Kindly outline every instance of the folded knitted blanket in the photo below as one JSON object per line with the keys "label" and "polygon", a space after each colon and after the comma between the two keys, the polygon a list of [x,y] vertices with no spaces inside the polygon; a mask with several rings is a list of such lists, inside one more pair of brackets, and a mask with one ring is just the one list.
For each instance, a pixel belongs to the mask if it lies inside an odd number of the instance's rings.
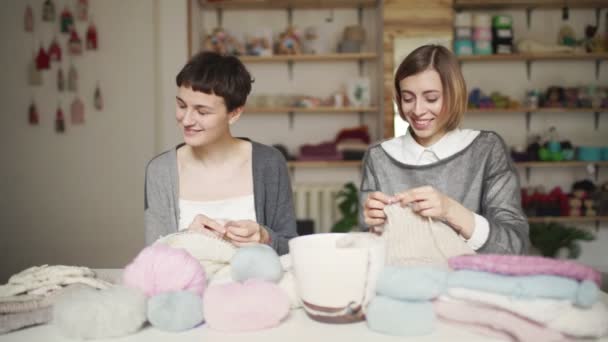
{"label": "folded knitted blanket", "polygon": [[553,275],[571,278],[577,280],[591,280],[601,287],[601,273],[590,267],[574,261],[566,260],[562,260],[537,256],[503,255],[489,254],[477,255],[456,256],[449,259],[449,266],[454,269],[464,269],[489,272],[493,273],[509,275]]}
{"label": "folded knitted blanket", "polygon": [[387,264],[395,266],[430,265],[447,266],[448,258],[459,255],[475,253],[457,233],[444,223],[417,215],[410,207],[402,207],[398,204],[385,206],[384,211],[387,217],[382,236],[387,241]]}
{"label": "folded knitted blanket", "polygon": [[[435,314],[442,320],[448,322],[455,322],[461,325],[468,325],[474,327],[481,326],[502,332],[511,337],[511,341],[532,342],[542,341],[545,342],[566,341],[570,340],[558,332],[544,327],[503,310],[474,304],[468,302],[442,297],[433,302]],[[472,331],[476,332],[479,329],[473,328]]]}
{"label": "folded knitted blanket", "polygon": [[35,325],[49,323],[52,319],[52,306],[36,309],[29,311],[0,315],[0,334],[4,334],[16,330]]}
{"label": "folded knitted blanket", "polygon": [[43,295],[58,290],[67,285],[74,284],[84,284],[99,289],[104,289],[110,287],[111,283],[95,278],[95,273],[87,267],[82,267],[58,265],[48,266],[50,265],[42,265],[29,268],[12,276],[6,285],[0,285],[0,298],[25,294],[34,295]]}
{"label": "folded knitted blanket", "polygon": [[571,302],[567,300],[533,299],[519,299],[493,293],[463,288],[450,288],[447,292],[450,297],[486,305],[503,309],[520,316],[542,324],[549,328],[571,336],[597,338],[608,335],[608,311],[605,304],[599,301],[588,309],[583,309],[573,306]]}
{"label": "folded knitted blanket", "polygon": [[451,272],[448,274],[448,288],[461,287],[500,294],[515,298],[526,299],[541,298],[560,299],[567,300],[579,306],[589,308],[599,300],[599,290],[596,284],[590,281],[579,282],[568,278],[546,275],[524,276],[508,276],[478,271],[460,270]]}

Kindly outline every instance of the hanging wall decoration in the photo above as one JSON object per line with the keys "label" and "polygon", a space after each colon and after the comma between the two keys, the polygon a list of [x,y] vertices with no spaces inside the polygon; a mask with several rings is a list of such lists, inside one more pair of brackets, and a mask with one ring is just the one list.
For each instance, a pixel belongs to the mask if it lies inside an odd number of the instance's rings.
{"label": "hanging wall decoration", "polygon": [[58,90],[59,92],[63,92],[65,89],[65,80],[63,71],[61,67],[61,65],[58,69],[57,74],[57,84]]}
{"label": "hanging wall decoration", "polygon": [[43,5],[42,18],[43,21],[52,22],[55,20],[55,8],[54,3],[50,0],[46,0]]}
{"label": "hanging wall decoration", "polygon": [[101,111],[103,108],[103,99],[100,88],[99,84],[98,82],[94,93],[94,106],[96,110]]}
{"label": "hanging wall decoration", "polygon": [[42,85],[42,77],[41,73],[37,67],[36,59],[34,55],[32,55],[32,59],[29,64],[28,67],[28,84],[31,86],[38,86]]}
{"label": "hanging wall decoration", "polygon": [[86,37],[86,48],[89,50],[97,50],[98,46],[98,38],[97,31],[95,25],[91,22],[87,30]]}
{"label": "hanging wall decoration", "polygon": [[82,101],[80,100],[78,96],[76,96],[71,105],[71,123],[74,125],[80,124],[84,124],[85,118],[84,109],[84,105]]}
{"label": "hanging wall decoration", "polygon": [[61,61],[62,54],[60,45],[58,43],[56,37],[55,37],[49,47],[48,52],[51,61]]}
{"label": "hanging wall decoration", "polygon": [[26,32],[33,32],[34,28],[34,24],[33,11],[30,5],[27,5],[24,16],[24,27]]}
{"label": "hanging wall decoration", "polygon": [[63,112],[61,108],[61,106],[58,106],[55,119],[55,128],[56,132],[61,133],[65,132],[65,120]]}
{"label": "hanging wall decoration", "polygon": [[28,123],[31,125],[38,125],[39,123],[39,116],[37,108],[34,102],[35,101],[32,101],[29,107],[28,114]]}
{"label": "hanging wall decoration", "polygon": [[82,42],[76,30],[72,29],[68,43],[68,49],[70,54],[75,56],[77,55],[81,55],[82,53]]}
{"label": "hanging wall decoration", "polygon": [[89,3],[88,5],[88,0],[78,0],[76,6],[76,15],[78,20],[83,21],[87,21],[88,19],[88,9]]}
{"label": "hanging wall decoration", "polygon": [[77,91],[78,85],[78,74],[73,64],[70,64],[70,67],[68,73],[68,83],[67,85],[68,91],[75,92]]}
{"label": "hanging wall decoration", "polygon": [[36,59],[36,66],[38,70],[45,70],[50,68],[50,58],[48,54],[45,51],[42,45],[41,45],[37,56]]}
{"label": "hanging wall decoration", "polygon": [[67,5],[62,12],[61,14],[60,23],[60,29],[62,33],[70,33],[74,27],[74,18],[71,12],[68,8]]}

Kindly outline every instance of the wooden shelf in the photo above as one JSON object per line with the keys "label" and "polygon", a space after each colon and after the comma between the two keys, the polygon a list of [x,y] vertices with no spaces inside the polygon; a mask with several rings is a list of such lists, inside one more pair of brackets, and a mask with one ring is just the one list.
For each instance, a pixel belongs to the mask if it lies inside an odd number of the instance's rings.
{"label": "wooden shelf", "polygon": [[574,216],[570,217],[550,216],[543,217],[528,217],[528,223],[544,223],[555,222],[564,223],[585,222],[591,222],[608,221],[608,216],[580,216],[578,217]]}
{"label": "wooden shelf", "polygon": [[353,61],[372,60],[377,58],[377,53],[335,53],[333,54],[310,54],[288,55],[258,56],[239,56],[240,60],[245,63],[269,63],[292,62],[316,62],[349,61]]}
{"label": "wooden shelf", "polygon": [[608,53],[520,53],[522,54],[517,53],[513,54],[505,54],[483,55],[476,55],[458,56],[458,59],[462,62],[484,62],[507,61],[524,61],[547,60],[570,60],[574,61],[579,60],[604,60],[608,59]]}
{"label": "wooden shelf", "polygon": [[306,168],[321,168],[334,167],[345,168],[360,167],[362,162],[360,161],[355,161],[340,160],[336,161],[289,161],[288,164],[289,167]]}
{"label": "wooden shelf", "polygon": [[373,107],[316,107],[312,108],[296,107],[248,107],[245,109],[245,113],[272,113],[276,114],[293,113],[363,113],[361,112],[370,113],[377,112],[379,108]]}
{"label": "wooden shelf", "polygon": [[608,166],[608,161],[593,161],[595,162],[587,161],[572,161],[550,162],[534,161],[532,162],[516,162],[515,165],[522,167],[547,167],[551,168],[570,167],[585,167],[589,165],[602,166]]}
{"label": "wooden shelf", "polygon": [[454,8],[459,9],[477,10],[478,9],[510,9],[543,8],[564,8],[566,5],[571,8],[606,8],[608,6],[605,0],[454,0]]}
{"label": "wooden shelf", "polygon": [[608,108],[568,108],[556,107],[529,109],[531,108],[520,107],[522,108],[489,108],[487,109],[471,108],[467,110],[467,113],[587,113],[608,112]]}
{"label": "wooden shelf", "polygon": [[289,8],[296,9],[313,9],[336,8],[346,8],[369,7],[373,7],[377,5],[377,0],[229,0],[210,2],[207,0],[199,0],[199,4],[202,8],[225,9],[285,9]]}

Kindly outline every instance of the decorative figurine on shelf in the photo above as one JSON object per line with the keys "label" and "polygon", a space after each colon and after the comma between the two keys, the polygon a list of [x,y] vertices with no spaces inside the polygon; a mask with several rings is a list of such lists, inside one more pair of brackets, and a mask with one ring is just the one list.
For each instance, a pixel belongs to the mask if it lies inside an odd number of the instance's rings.
{"label": "decorative figurine on shelf", "polygon": [[222,28],[215,28],[212,34],[208,35],[205,39],[204,46],[204,50],[211,51],[222,54],[238,55],[242,55],[244,53],[244,49],[241,43],[240,43],[233,37],[229,33],[225,32]]}
{"label": "decorative figurine on shelf", "polygon": [[68,43],[68,49],[71,55],[75,56],[77,55],[81,55],[82,53],[82,42],[76,30],[72,29]]}
{"label": "decorative figurine on shelf", "polygon": [[29,64],[28,67],[28,84],[31,86],[38,86],[42,85],[42,78],[40,70],[37,68],[37,64],[36,59],[34,55],[32,55],[32,59]]}
{"label": "decorative figurine on shelf", "polygon": [[84,124],[85,120],[84,104],[82,102],[79,98],[80,97],[76,96],[71,105],[71,123],[74,125],[80,124]]}
{"label": "decorative figurine on shelf", "polygon": [[88,19],[88,6],[89,8],[88,0],[78,0],[76,4],[76,16],[78,20],[83,21],[87,21]]}
{"label": "decorative figurine on shelf", "polygon": [[559,45],[563,45],[571,47],[575,47],[577,45],[576,38],[574,31],[570,25],[566,24],[565,25],[561,27],[559,32],[558,35],[558,43]]}
{"label": "decorative figurine on shelf", "polygon": [[57,133],[64,133],[65,131],[65,120],[63,112],[60,106],[58,106],[55,119],[55,129]]}
{"label": "decorative figurine on shelf", "polygon": [[47,54],[42,46],[40,46],[38,54],[36,58],[36,66],[38,70],[45,70],[50,68],[50,58],[48,54]]}
{"label": "decorative figurine on shelf", "polygon": [[564,88],[562,87],[552,86],[547,89],[547,91],[544,102],[543,106],[546,107],[562,107],[562,105],[564,101]]}
{"label": "decorative figurine on shelf", "polygon": [[103,108],[103,99],[100,88],[99,83],[97,83],[96,88],[94,94],[94,106],[96,110],[101,111]]}
{"label": "decorative figurine on shelf", "polygon": [[586,52],[590,53],[595,51],[596,49],[597,48],[593,45],[597,42],[594,39],[594,38],[598,30],[598,26],[586,25],[585,30],[585,36],[581,43]]}
{"label": "decorative figurine on shelf", "polygon": [[53,40],[50,46],[49,45],[48,53],[51,60],[57,62],[57,61],[61,61],[62,55],[61,48],[59,44],[58,43],[56,38],[53,38]]}
{"label": "decorative figurine on shelf", "polygon": [[566,107],[569,108],[575,108],[579,107],[579,100],[578,102],[579,94],[579,89],[576,87],[569,87],[564,90],[564,102]]}
{"label": "decorative figurine on shelf", "polygon": [[249,35],[246,37],[245,52],[247,55],[258,56],[272,56],[272,34],[270,30],[263,30],[262,32],[253,35]]}
{"label": "decorative figurine on shelf", "polygon": [[98,36],[96,28],[96,26],[91,22],[87,30],[86,35],[86,46],[87,50],[97,50],[98,48]]}
{"label": "decorative figurine on shelf", "polygon": [[43,21],[52,22],[55,20],[55,7],[52,1],[50,0],[45,0],[44,5],[43,3],[42,19]]}
{"label": "decorative figurine on shelf", "polygon": [[28,114],[28,121],[30,125],[38,125],[39,123],[39,116],[38,111],[34,102],[32,100],[32,102],[29,107]]}
{"label": "decorative figurine on shelf", "polygon": [[74,19],[72,14],[68,7],[66,6],[62,12],[61,14],[60,25],[60,31],[63,33],[70,33],[74,27]]}
{"label": "decorative figurine on shelf", "polygon": [[78,87],[78,74],[73,64],[70,64],[70,67],[68,73],[68,83],[67,85],[68,91],[72,92],[76,92]]}
{"label": "decorative figurine on shelf", "polygon": [[57,74],[57,84],[58,90],[59,92],[63,92],[65,89],[65,80],[63,71],[61,67],[61,65],[58,69]]}
{"label": "decorative figurine on shelf", "polygon": [[302,54],[301,45],[299,36],[294,27],[290,26],[285,30],[287,31],[281,33],[278,40],[277,44],[276,49],[277,54],[287,55],[296,54]]}
{"label": "decorative figurine on shelf", "polygon": [[27,5],[26,8],[24,15],[24,28],[26,32],[33,32],[34,30],[34,24],[33,11],[30,5]]}

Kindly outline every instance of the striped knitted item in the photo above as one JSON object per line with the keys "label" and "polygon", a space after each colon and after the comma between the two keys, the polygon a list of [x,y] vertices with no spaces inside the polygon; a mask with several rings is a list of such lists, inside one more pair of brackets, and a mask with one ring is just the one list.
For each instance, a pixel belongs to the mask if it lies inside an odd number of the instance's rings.
{"label": "striped knitted item", "polygon": [[47,307],[25,312],[14,313],[5,315],[0,315],[0,334],[8,333],[8,332],[31,326],[35,325],[49,323],[52,319],[52,306]]}
{"label": "striped knitted item", "polygon": [[593,268],[574,261],[553,259],[544,257],[535,256],[503,255],[488,254],[484,255],[464,256],[451,257],[448,261],[451,268],[456,269],[462,269],[489,272],[499,274],[520,276],[525,275],[553,275],[565,277],[581,281],[586,280],[591,280],[601,287],[601,274]]}
{"label": "striped knitted item", "polygon": [[387,265],[400,266],[434,265],[447,267],[448,258],[459,255],[475,253],[455,231],[443,223],[419,216],[408,207],[402,207],[398,204],[385,206],[384,211],[387,217],[382,237],[386,239],[387,253]]}

